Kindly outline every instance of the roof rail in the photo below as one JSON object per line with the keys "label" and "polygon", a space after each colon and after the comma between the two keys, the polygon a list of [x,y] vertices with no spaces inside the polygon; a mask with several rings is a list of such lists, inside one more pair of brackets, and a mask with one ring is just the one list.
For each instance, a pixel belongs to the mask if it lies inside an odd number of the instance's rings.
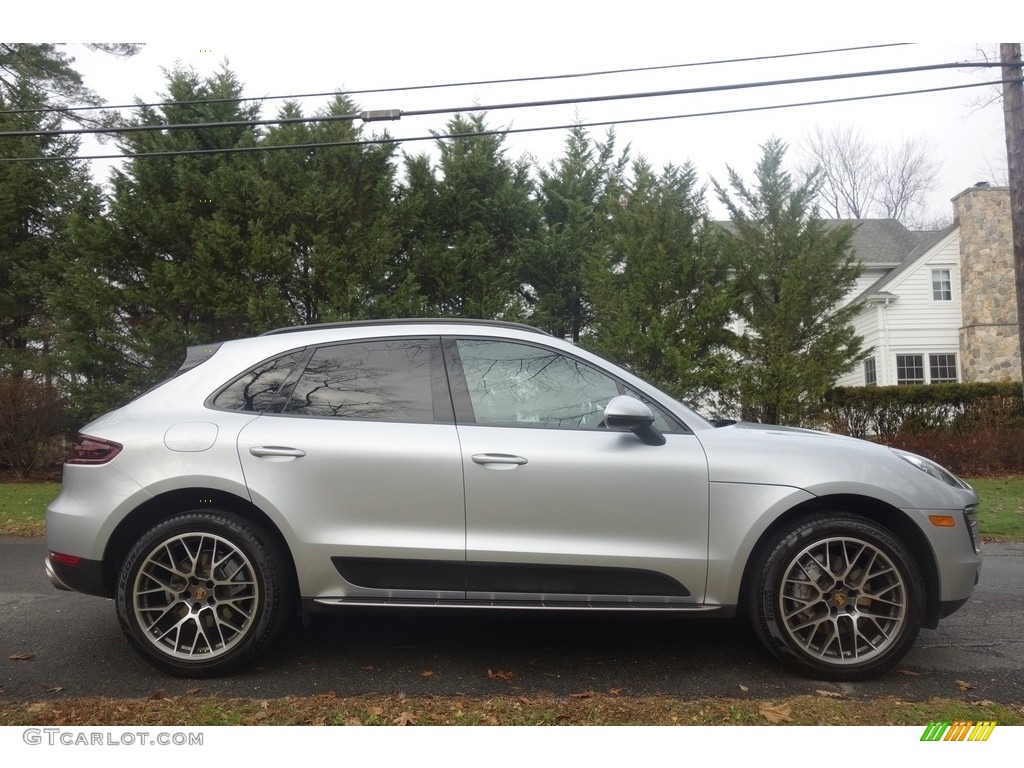
{"label": "roof rail", "polygon": [[389,319],[360,320],[292,326],[279,328],[264,332],[262,336],[336,328],[364,327],[386,325],[421,324],[462,325],[480,325],[509,328],[546,335],[551,335],[546,332],[533,326],[520,323],[506,321],[462,318],[387,318]]}

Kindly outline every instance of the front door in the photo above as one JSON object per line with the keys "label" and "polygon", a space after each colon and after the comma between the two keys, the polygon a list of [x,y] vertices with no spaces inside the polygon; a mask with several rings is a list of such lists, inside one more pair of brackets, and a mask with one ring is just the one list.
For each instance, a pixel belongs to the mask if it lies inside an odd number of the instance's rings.
{"label": "front door", "polygon": [[698,603],[704,598],[708,544],[708,474],[704,452],[696,437],[662,411],[655,423],[667,437],[664,446],[647,445],[634,434],[610,432],[603,425],[603,407],[618,394],[635,394],[617,380],[584,361],[542,345],[503,340],[463,339],[446,341],[446,359],[452,376],[466,493],[468,599],[609,603]]}

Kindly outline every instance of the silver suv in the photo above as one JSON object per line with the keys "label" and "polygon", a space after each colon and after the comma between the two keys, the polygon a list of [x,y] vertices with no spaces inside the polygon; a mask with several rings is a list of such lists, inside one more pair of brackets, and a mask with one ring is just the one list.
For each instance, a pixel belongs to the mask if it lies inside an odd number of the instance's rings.
{"label": "silver suv", "polygon": [[932,627],[968,600],[980,572],[975,493],[968,485],[927,459],[852,438],[756,424],[714,425],[649,384],[586,351],[526,326],[488,321],[410,320],[290,328],[247,339],[190,349],[177,376],[84,428],[65,464],[63,491],[48,509],[46,571],[55,586],[114,598],[122,628],[141,655],[168,672],[195,677],[219,675],[254,658],[294,614],[370,606],[456,606],[747,616],[764,646],[797,672],[835,680],[863,679],[892,668],[911,647],[921,626]]}

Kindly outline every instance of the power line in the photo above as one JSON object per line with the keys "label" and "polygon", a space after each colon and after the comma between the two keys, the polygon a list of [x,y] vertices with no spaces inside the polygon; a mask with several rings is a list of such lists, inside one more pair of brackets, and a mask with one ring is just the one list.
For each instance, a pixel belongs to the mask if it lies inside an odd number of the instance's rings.
{"label": "power line", "polygon": [[507,84],[591,77],[738,63],[744,63],[877,49],[910,45],[910,43],[883,44],[738,58],[714,60],[687,63],[592,71],[588,72],[445,83],[325,92],[254,97],[227,97],[223,98],[124,104],[118,105],[61,107],[8,110],[0,110],[0,114],[28,114],[42,112],[67,112],[102,109],[106,110],[171,106],[210,104],[325,97],[343,95],[358,95],[439,89],[469,86]]}
{"label": "power line", "polygon": [[350,122],[356,119],[371,120],[395,120],[404,116],[417,117],[468,112],[487,112],[511,109],[521,109],[675,96],[813,83],[970,67],[994,68],[1003,66],[998,62],[951,62],[917,66],[751,82],[620,94],[611,94],[483,105],[448,107],[404,111],[395,109],[339,115],[325,115],[310,117],[280,118],[196,123],[139,125],[107,128],[86,128],[43,131],[0,131],[0,137],[38,137],[87,134],[116,134],[161,131],[230,128],[306,123]]}
{"label": "power line", "polygon": [[1019,78],[876,94],[722,110],[641,118],[630,118],[613,120],[581,122],[528,128],[508,128],[469,132],[391,138],[385,137],[316,143],[206,149],[63,157],[49,156],[10,158],[0,158],[0,163],[24,161],[70,161],[149,158],[276,151],[281,150],[311,150],[327,148],[410,143],[424,141],[529,133],[571,129],[577,127],[590,128],[714,116],[719,116],[860,101],[949,91],[1015,82],[1022,82]]}

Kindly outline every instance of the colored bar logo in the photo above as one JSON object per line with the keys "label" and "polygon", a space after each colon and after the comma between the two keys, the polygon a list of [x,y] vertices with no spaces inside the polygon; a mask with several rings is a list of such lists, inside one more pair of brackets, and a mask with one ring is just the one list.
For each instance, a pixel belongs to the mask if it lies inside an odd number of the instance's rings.
{"label": "colored bar logo", "polygon": [[998,722],[995,721],[983,721],[975,723],[969,721],[939,722],[931,721],[921,736],[921,741],[987,741]]}

